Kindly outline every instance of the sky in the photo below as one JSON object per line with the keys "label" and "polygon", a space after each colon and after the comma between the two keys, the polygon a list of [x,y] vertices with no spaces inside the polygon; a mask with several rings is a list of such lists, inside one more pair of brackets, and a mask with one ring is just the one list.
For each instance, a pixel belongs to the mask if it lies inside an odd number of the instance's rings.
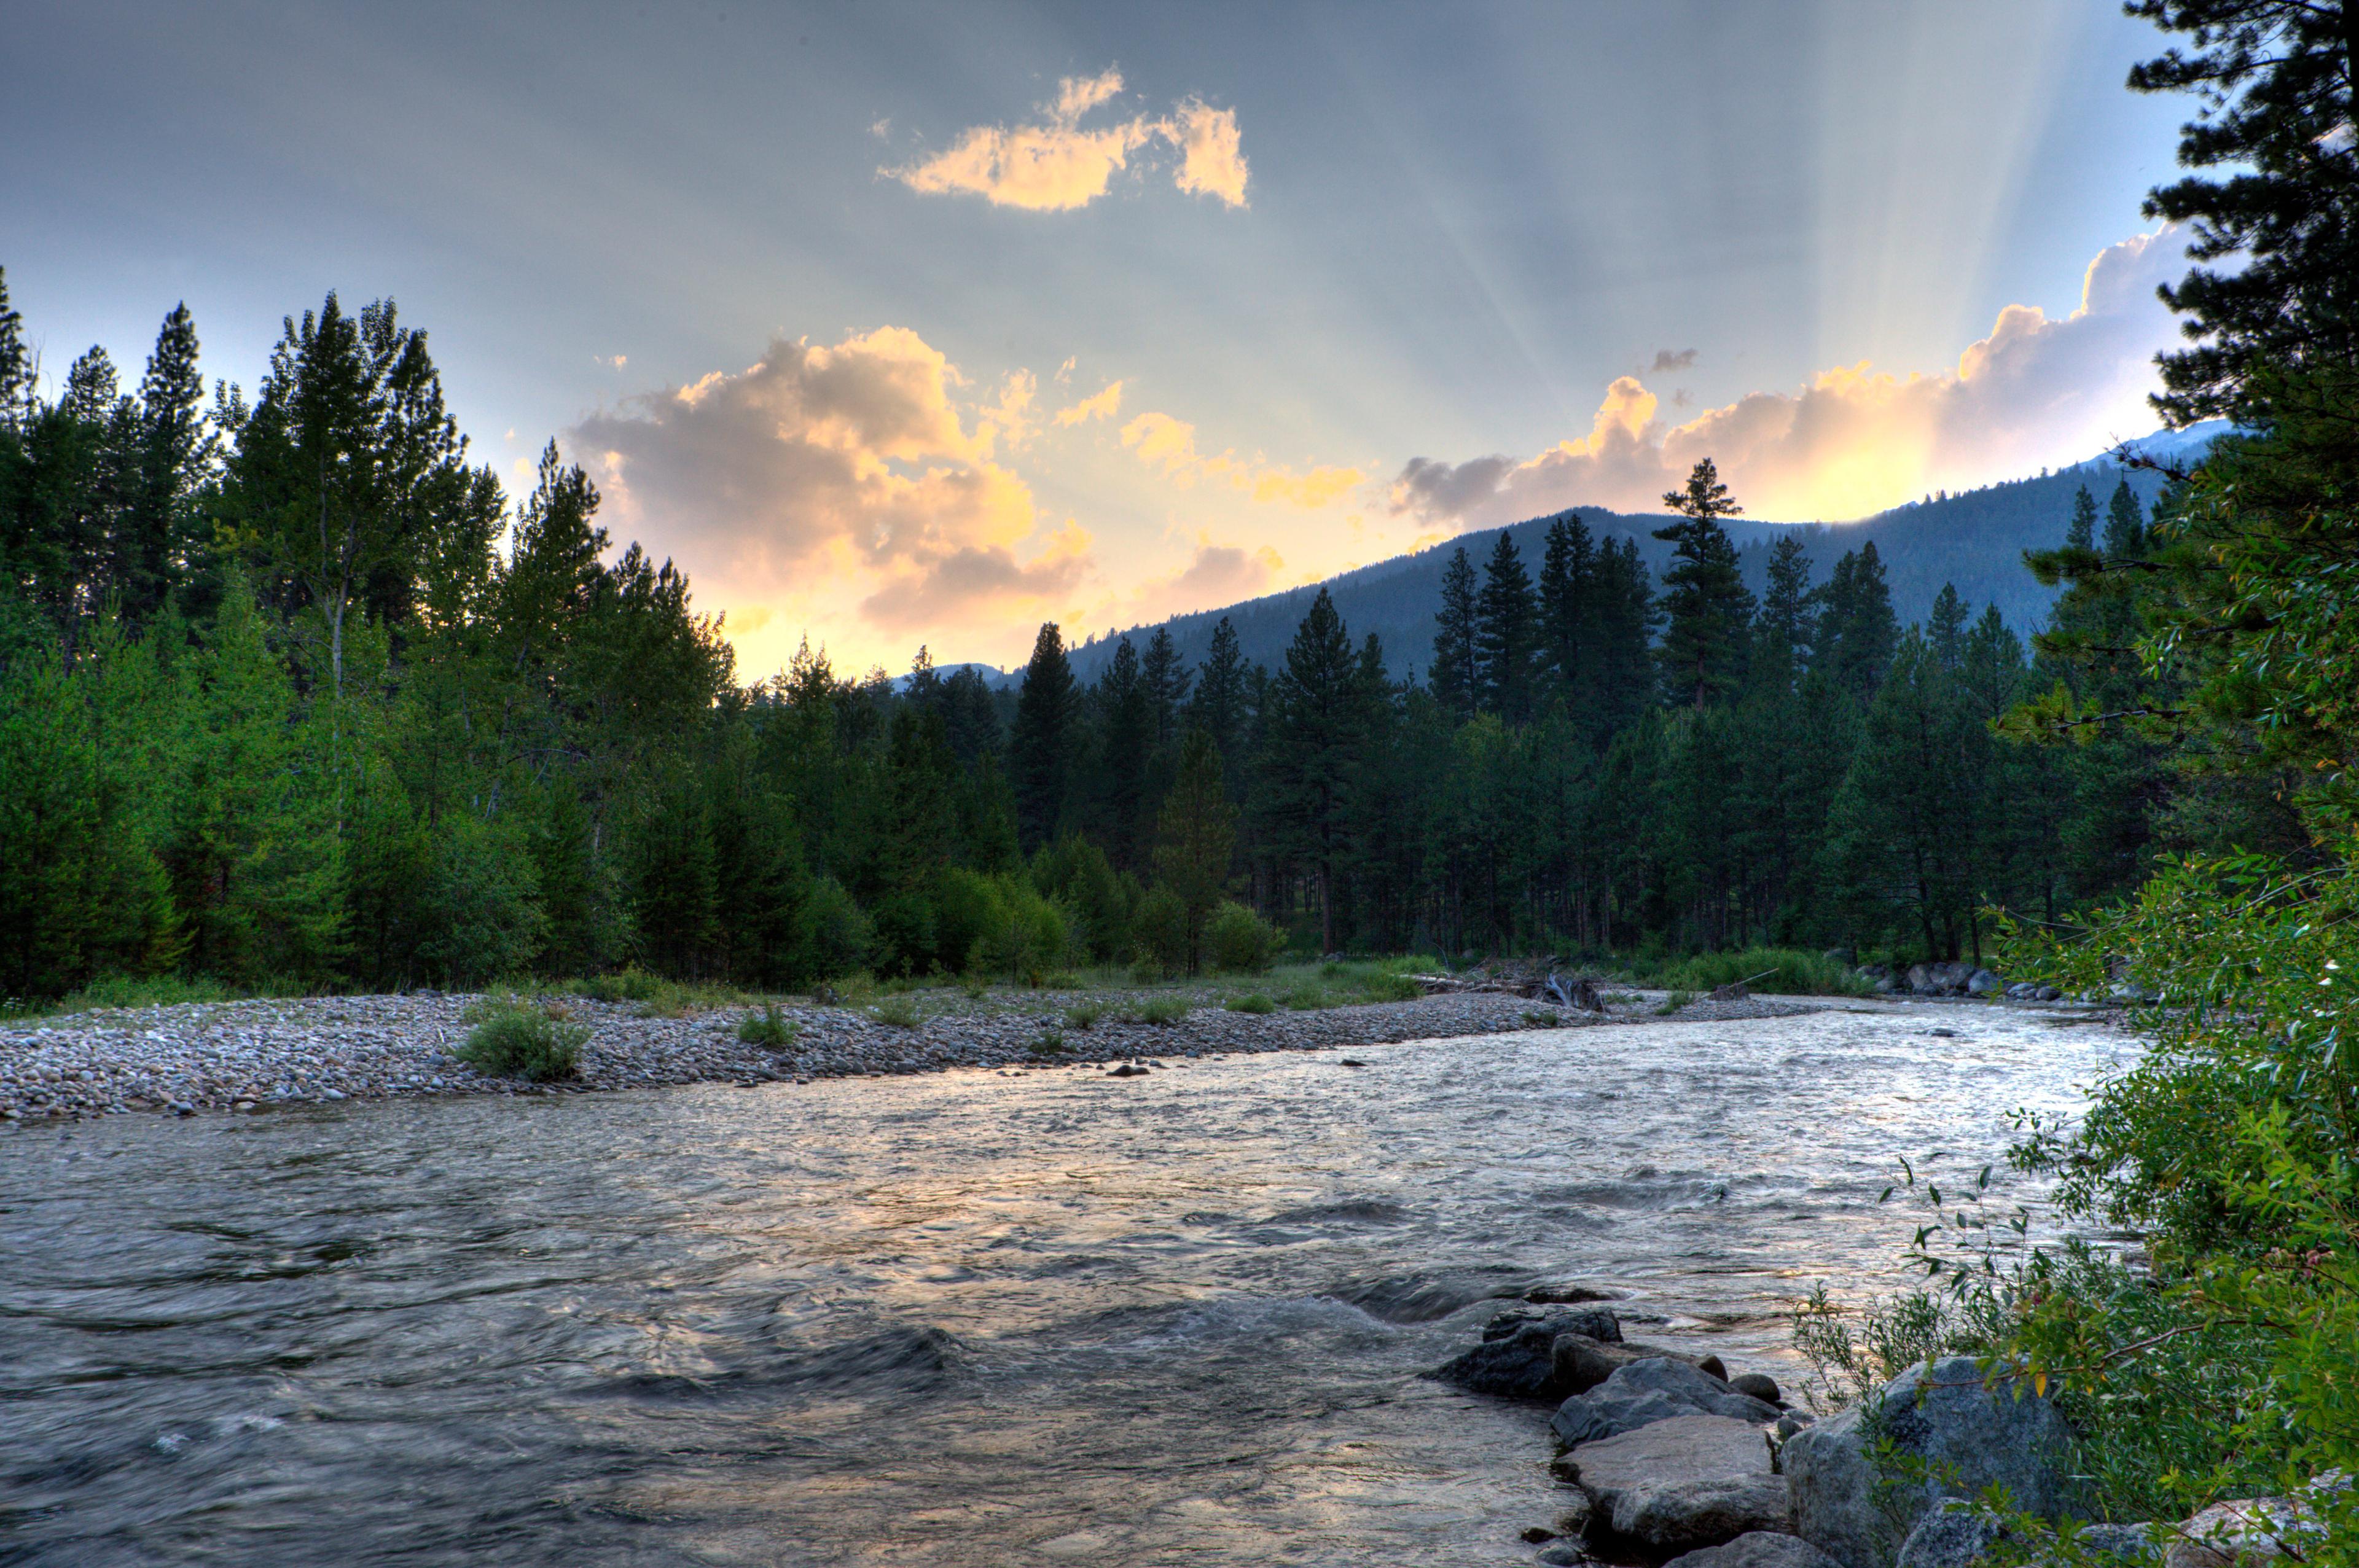
{"label": "sky", "polygon": [[2140,219],[2141,194],[2169,176],[2183,103],[2128,94],[2122,79],[2156,37],[2102,0],[1818,0],[1422,5],[11,5],[0,61],[0,267],[52,376],[95,341],[135,374],[166,311],[190,304],[211,374],[252,386],[288,314],[387,297],[429,340],[473,453],[521,497],[548,440],[599,480],[609,530],[680,563],[757,679],[809,638],[843,668],[1021,660],[1044,619],[1073,640],[1305,582],[1482,527],[1584,503],[1645,511],[1707,455],[1754,517],[1831,521],[2077,460],[2151,428],[2152,355],[2176,337],[2153,288],[2182,267],[2177,236]]}

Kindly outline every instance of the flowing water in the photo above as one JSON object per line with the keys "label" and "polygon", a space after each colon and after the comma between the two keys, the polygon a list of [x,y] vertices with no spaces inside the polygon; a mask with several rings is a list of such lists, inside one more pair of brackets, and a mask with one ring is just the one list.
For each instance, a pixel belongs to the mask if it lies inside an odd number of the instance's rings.
{"label": "flowing water", "polygon": [[1781,1312],[1813,1282],[1889,1289],[1913,1216],[1874,1201],[1903,1153],[1967,1174],[2004,1147],[2010,1107],[2064,1109],[2130,1046],[2114,1033],[1999,1009],[1898,1007],[1737,1023],[1668,1023],[1370,1048],[1179,1062],[1136,1080],[1078,1068],[506,1100],[392,1101],[190,1122],[137,1116],[0,1134],[0,1563],[1036,1564],[1499,1563],[1529,1561],[1516,1531],[1560,1511],[1541,1411],[1465,1396],[1415,1376],[1469,1343],[1501,1295],[1568,1281],[1615,1292],[1633,1331],[1789,1376]]}

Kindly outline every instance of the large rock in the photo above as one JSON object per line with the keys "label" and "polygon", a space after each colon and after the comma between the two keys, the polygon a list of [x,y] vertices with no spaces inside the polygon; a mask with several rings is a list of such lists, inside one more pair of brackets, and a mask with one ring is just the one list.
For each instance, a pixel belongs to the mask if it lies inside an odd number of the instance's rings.
{"label": "large rock", "polygon": [[1598,1441],[1663,1421],[1695,1413],[1707,1413],[1756,1423],[1775,1422],[1780,1411],[1775,1406],[1739,1392],[1694,1366],[1664,1357],[1648,1357],[1624,1366],[1591,1391],[1566,1398],[1550,1422],[1559,1438],[1572,1446]]}
{"label": "large rock", "polygon": [[1720,1365],[1714,1357],[1699,1357],[1663,1346],[1636,1342],[1607,1343],[1579,1334],[1568,1334],[1560,1336],[1552,1348],[1555,1379],[1564,1395],[1584,1393],[1605,1382],[1616,1372],[1641,1360],[1658,1357],[1709,1370]]}
{"label": "large rock", "polygon": [[1573,1448],[1562,1463],[1593,1503],[1598,1529],[1614,1542],[1654,1559],[1673,1556],[1732,1541],[1749,1532],[1788,1529],[1788,1497],[1785,1478],[1772,1473],[1769,1452],[1761,1429],[1746,1422],[1712,1414],[1689,1414]]}
{"label": "large rock", "polygon": [[[1896,1568],[1973,1568],[1988,1562],[2021,1561],[2026,1554],[2020,1547],[2000,1548],[2012,1540],[2012,1531],[1989,1512],[1952,1499],[1926,1513],[1901,1547]],[[2150,1568],[2161,1558],[2144,1525],[2102,1524],[2082,1525],[2074,1534],[2075,1542],[2087,1559],[2118,1563],[2123,1568]],[[2055,1563],[2056,1558],[2042,1552],[2034,1561]]]}
{"label": "large rock", "polygon": [[[1995,1486],[2006,1488],[2012,1508],[2054,1518],[2072,1510],[2065,1465],[2069,1432],[2055,1407],[2016,1379],[2003,1378],[1987,1389],[1973,1361],[1962,1357],[1918,1365],[1888,1383],[1875,1400],[1794,1433],[1782,1446],[1783,1469],[1791,1489],[1795,1531],[1849,1568],[1884,1568],[1922,1516],[1944,1497],[1973,1497]],[[1890,1463],[1881,1475],[1871,1454],[1880,1442],[1888,1445]]]}
{"label": "large rock", "polygon": [[2307,1540],[2323,1532],[2316,1512],[2287,1498],[2268,1498],[2226,1501],[2203,1509],[2179,1526],[2164,1555],[2165,1568],[2253,1568],[2303,1552]]}
{"label": "large rock", "polygon": [[1988,997],[2000,994],[2006,986],[2000,976],[1985,968],[1977,968],[1973,971],[1965,985],[1967,994],[1977,997]]}
{"label": "large rock", "polygon": [[1832,1558],[1796,1536],[1777,1531],[1752,1531],[1723,1544],[1690,1552],[1672,1560],[1665,1568],[1838,1568]]}
{"label": "large rock", "polygon": [[1617,1319],[1608,1308],[1585,1307],[1546,1311],[1514,1309],[1499,1314],[1485,1325],[1483,1342],[1427,1375],[1473,1392],[1507,1398],[1556,1400],[1576,1390],[1558,1377],[1553,1346],[1560,1336],[1574,1334],[1601,1346],[1615,1344],[1621,1336]]}

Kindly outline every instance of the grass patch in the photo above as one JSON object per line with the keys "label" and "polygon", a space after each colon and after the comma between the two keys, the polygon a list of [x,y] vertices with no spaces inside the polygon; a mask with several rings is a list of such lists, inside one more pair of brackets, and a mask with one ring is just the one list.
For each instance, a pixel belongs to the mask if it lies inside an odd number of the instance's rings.
{"label": "grass patch", "polygon": [[1656,1014],[1665,1016],[1675,1014],[1696,1000],[1693,992],[1675,988],[1667,996],[1664,1000],[1654,1009]]}
{"label": "grass patch", "polygon": [[1561,1021],[1560,1013],[1553,1010],[1530,1010],[1522,1013],[1522,1022],[1536,1028],[1552,1028],[1558,1026]]}
{"label": "grass patch", "polygon": [[571,1022],[559,1003],[532,1004],[513,996],[487,997],[470,1006],[463,1017],[473,1025],[466,1041],[453,1054],[486,1075],[546,1082],[571,1076],[577,1071],[580,1049],[592,1033],[587,1027]]}
{"label": "grass patch", "polygon": [[1177,998],[1158,996],[1147,999],[1133,1007],[1126,1015],[1131,1021],[1156,1026],[1169,1026],[1182,1021],[1191,1010],[1188,1003]]}
{"label": "grass patch", "polygon": [[1081,1031],[1090,1031],[1104,1011],[1103,1006],[1096,1002],[1081,1002],[1065,1009],[1064,1018],[1068,1025]]}
{"label": "grass patch", "polygon": [[915,1029],[921,1023],[921,1015],[914,1001],[904,994],[886,997],[871,1010],[871,1017],[881,1023],[902,1029]]}
{"label": "grass patch", "polygon": [[1035,1056],[1049,1056],[1063,1054],[1068,1049],[1061,1033],[1053,1029],[1048,1029],[1027,1045],[1028,1052]]}
{"label": "grass patch", "polygon": [[1267,996],[1258,992],[1229,998],[1224,1005],[1228,1011],[1248,1014],[1266,1015],[1276,1011],[1277,1004]]}
{"label": "grass patch", "polygon": [[740,1023],[736,1033],[741,1042],[775,1051],[783,1049],[792,1042],[799,1033],[799,1025],[782,1015],[776,1004],[765,1004],[760,1013],[747,1015]]}

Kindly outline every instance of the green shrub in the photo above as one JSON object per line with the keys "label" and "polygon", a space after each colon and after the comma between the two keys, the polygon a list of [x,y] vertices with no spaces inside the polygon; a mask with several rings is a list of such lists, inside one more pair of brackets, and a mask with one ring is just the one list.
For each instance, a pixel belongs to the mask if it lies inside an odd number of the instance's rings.
{"label": "green shrub", "polygon": [[616,972],[587,978],[572,982],[569,989],[591,1000],[607,1003],[625,1001],[645,1002],[654,1000],[667,982],[634,965]]}
{"label": "green shrub", "polygon": [[211,979],[184,980],[173,975],[150,977],[112,977],[96,980],[56,1003],[53,1008],[31,1010],[34,1013],[44,1011],[73,1012],[102,1009],[166,1006],[189,1002],[216,1002],[229,1000],[229,992]]}
{"label": "green shrub", "polygon": [[1676,1013],[1695,1000],[1694,994],[1685,989],[1674,989],[1669,992],[1665,999],[1654,1011],[1658,1015],[1669,1016]]}
{"label": "green shrub", "polygon": [[548,1081],[571,1076],[577,1071],[579,1052],[591,1032],[587,1027],[571,1022],[553,1006],[537,1006],[510,998],[486,998],[472,1006],[464,1016],[473,1025],[466,1041],[453,1054],[485,1075]]}
{"label": "green shrub", "polygon": [[849,977],[867,963],[875,936],[872,922],[845,888],[832,876],[814,879],[794,919],[795,948],[790,969],[799,983]]}
{"label": "green shrub", "polygon": [[1065,1011],[1065,1021],[1070,1026],[1082,1031],[1089,1031],[1103,1014],[1103,1005],[1095,1002],[1082,1002],[1070,1007]]}
{"label": "green shrub", "polygon": [[1187,962],[1187,910],[1178,894],[1160,884],[1147,891],[1132,914],[1132,934],[1137,968],[1142,979],[1163,978],[1185,972]]}
{"label": "green shrub", "polygon": [[1146,1000],[1132,1008],[1127,1015],[1133,1022],[1158,1026],[1169,1026],[1182,1021],[1191,1010],[1188,1003],[1175,997],[1153,997]]}
{"label": "green shrub", "polygon": [[1425,994],[1424,988],[1409,976],[1403,974],[1385,973],[1372,977],[1364,985],[1364,992],[1374,1001],[1402,1001],[1420,1000]]}
{"label": "green shrub", "polygon": [[1228,1011],[1258,1015],[1266,1015],[1275,1011],[1276,1004],[1266,995],[1257,992],[1237,997],[1231,997],[1225,1004]]}
{"label": "green shrub", "polygon": [[1325,989],[1314,983],[1302,983],[1290,988],[1279,997],[1280,1003],[1291,1011],[1304,1011],[1321,1010],[1335,1005],[1334,1000]]}
{"label": "green shrub", "polygon": [[1206,930],[1206,945],[1213,968],[1223,972],[1259,974],[1268,969],[1280,938],[1277,929],[1245,904],[1226,901],[1214,912]]}
{"label": "green shrub", "polygon": [[1046,1056],[1064,1054],[1068,1049],[1061,1034],[1052,1028],[1042,1032],[1027,1047],[1028,1052],[1037,1056]]}
{"label": "green shrub", "polygon": [[799,1025],[784,1017],[776,1004],[766,1004],[759,1013],[749,1015],[740,1022],[736,1036],[741,1042],[774,1050],[784,1049],[799,1033]]}
{"label": "green shrub", "polygon": [[1702,954],[1666,966],[1661,978],[1669,985],[1701,993],[1742,981],[1752,990],[1767,994],[1810,995],[1869,995],[1874,988],[1849,967],[1818,954],[1792,948],[1752,947],[1738,951]]}
{"label": "green shrub", "polygon": [[906,996],[886,997],[871,1010],[871,1016],[877,1022],[896,1028],[909,1029],[918,1027],[922,1020],[915,1002]]}
{"label": "green shrub", "polygon": [[1560,1015],[1555,1010],[1535,1010],[1525,1011],[1522,1015],[1522,1022],[1536,1028],[1554,1028],[1561,1022]]}

